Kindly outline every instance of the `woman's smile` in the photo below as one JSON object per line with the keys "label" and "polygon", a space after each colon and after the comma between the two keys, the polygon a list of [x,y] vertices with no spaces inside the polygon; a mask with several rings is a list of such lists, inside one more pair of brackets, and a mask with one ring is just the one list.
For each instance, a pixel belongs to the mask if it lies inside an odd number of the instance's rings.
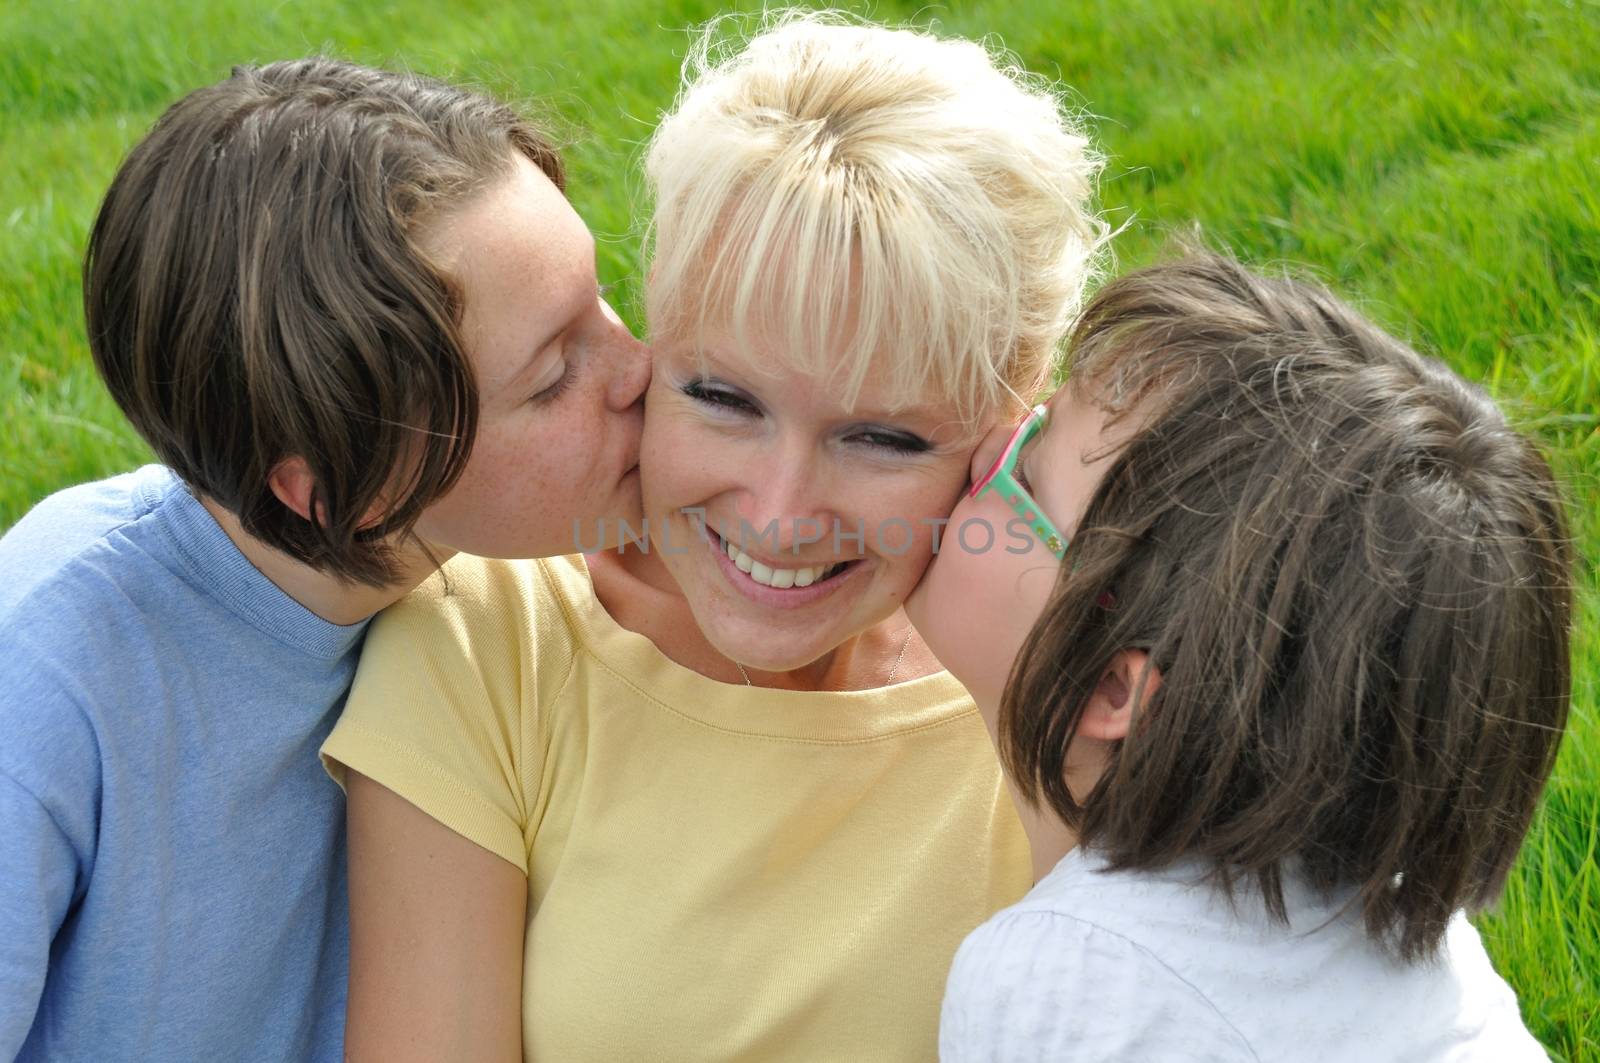
{"label": "woman's smile", "polygon": [[864,563],[861,559],[816,562],[808,565],[782,565],[775,560],[764,560],[742,548],[736,538],[726,538],[708,526],[702,538],[730,585],[758,604],[774,608],[786,609],[803,607],[831,597],[842,590],[847,591],[854,586],[853,578],[859,574]]}

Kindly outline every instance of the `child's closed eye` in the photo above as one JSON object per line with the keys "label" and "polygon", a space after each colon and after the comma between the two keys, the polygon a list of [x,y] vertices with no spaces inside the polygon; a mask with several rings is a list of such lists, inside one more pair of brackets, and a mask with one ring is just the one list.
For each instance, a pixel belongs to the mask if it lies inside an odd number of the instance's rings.
{"label": "child's closed eye", "polygon": [[1029,495],[1034,495],[1034,491],[1033,486],[1027,472],[1026,463],[1026,459],[1018,462],[1016,466],[1014,475],[1018,482]]}

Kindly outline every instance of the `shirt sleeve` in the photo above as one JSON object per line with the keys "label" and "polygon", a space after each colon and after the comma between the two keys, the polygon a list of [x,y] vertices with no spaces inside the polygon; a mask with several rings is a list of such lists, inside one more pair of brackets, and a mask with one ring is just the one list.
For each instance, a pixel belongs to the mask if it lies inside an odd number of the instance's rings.
{"label": "shirt sleeve", "polygon": [[343,786],[346,769],[354,769],[395,792],[444,825],[527,872],[527,794],[536,792],[542,757],[533,697],[535,653],[528,635],[535,621],[532,595],[525,592],[530,572],[509,569],[506,563],[461,557],[376,619],[367,635],[354,684],[340,720],[320,751],[329,774]]}
{"label": "shirt sleeve", "polygon": [[1080,920],[1047,911],[1004,911],[977,929],[961,945],[950,972],[940,1022],[941,1063],[1019,1063],[1035,1061],[1174,1060],[1236,1063],[1258,1059],[1247,1042],[1204,996],[1146,951],[1123,937]]}
{"label": "shirt sleeve", "polygon": [[87,716],[69,694],[75,683],[69,669],[26,632],[9,626],[2,635],[8,651],[0,660],[0,780],[0,1061],[14,1058],[31,1029],[45,991],[53,942],[93,873],[101,794],[98,738]]}
{"label": "shirt sleeve", "polygon": [[74,898],[80,863],[75,848],[41,801],[9,775],[0,770],[0,896],[0,1059],[14,1059],[31,1028],[47,976],[51,944]]}

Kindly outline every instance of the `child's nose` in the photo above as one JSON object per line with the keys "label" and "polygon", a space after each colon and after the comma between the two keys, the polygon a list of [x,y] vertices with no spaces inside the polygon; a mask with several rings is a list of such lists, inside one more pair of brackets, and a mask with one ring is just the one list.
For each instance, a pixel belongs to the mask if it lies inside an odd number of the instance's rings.
{"label": "child's nose", "polygon": [[986,479],[1002,455],[1005,447],[1016,427],[1012,424],[1000,424],[986,434],[974,451],[971,469],[969,475],[969,487],[975,488],[979,483]]}

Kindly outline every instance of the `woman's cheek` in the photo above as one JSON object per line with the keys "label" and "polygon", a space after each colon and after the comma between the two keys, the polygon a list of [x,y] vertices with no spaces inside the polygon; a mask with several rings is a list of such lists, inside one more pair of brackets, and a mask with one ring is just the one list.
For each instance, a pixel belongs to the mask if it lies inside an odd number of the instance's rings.
{"label": "woman's cheek", "polygon": [[658,414],[653,412],[647,418],[641,442],[641,487],[647,512],[660,513],[683,506],[696,504],[701,499],[694,482],[703,478],[704,459],[718,453],[688,419],[669,407]]}
{"label": "woman's cheek", "polygon": [[961,460],[950,460],[947,467],[919,487],[901,502],[903,513],[916,528],[919,539],[926,541],[930,550],[937,549],[941,545],[946,532],[953,525],[966,497],[966,463]]}
{"label": "woman's cheek", "polygon": [[[936,496],[931,499],[926,491],[914,491],[873,499],[874,506],[861,517],[866,531],[865,551],[885,559],[902,570],[907,581],[906,593],[919,578],[934,554],[936,540],[941,537],[947,510],[945,500]],[[850,519],[840,516],[841,523],[848,524]]]}

